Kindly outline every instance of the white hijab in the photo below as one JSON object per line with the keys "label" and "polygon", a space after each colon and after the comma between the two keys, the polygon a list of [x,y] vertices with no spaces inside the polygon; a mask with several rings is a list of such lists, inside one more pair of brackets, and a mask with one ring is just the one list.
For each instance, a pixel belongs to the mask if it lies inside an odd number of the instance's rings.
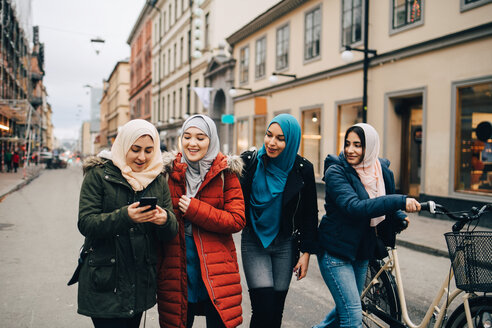
{"label": "white hijab", "polygon": [[205,134],[207,135],[210,140],[208,149],[204,157],[200,160],[196,162],[193,162],[188,159],[184,151],[181,151],[183,155],[181,161],[187,164],[186,177],[186,195],[189,197],[194,197],[198,191],[213,162],[219,153],[220,147],[218,135],[215,123],[211,118],[205,115],[196,114],[190,117],[184,122],[182,127],[181,138],[187,129],[191,127],[195,127],[201,130]]}
{"label": "white hijab", "polygon": [[[147,187],[163,170],[163,162],[160,147],[159,135],[155,127],[148,121],[140,119],[136,119],[128,122],[124,125],[118,133],[116,138],[112,146],[110,156],[103,156],[111,159],[114,165],[120,169],[123,176],[131,186],[134,191],[140,191]],[[154,148],[151,160],[147,167],[142,172],[134,172],[126,161],[126,156],[131,147],[137,139],[145,135],[149,135],[152,139],[154,144]]]}
{"label": "white hijab", "polygon": [[[381,164],[378,158],[379,156],[380,147],[379,136],[377,132],[371,125],[364,123],[359,123],[354,125],[363,129],[365,137],[365,148],[363,161],[357,165],[352,166],[357,172],[370,198],[375,198],[386,194]],[[369,226],[374,227],[385,219],[385,215],[380,217],[372,218]]]}

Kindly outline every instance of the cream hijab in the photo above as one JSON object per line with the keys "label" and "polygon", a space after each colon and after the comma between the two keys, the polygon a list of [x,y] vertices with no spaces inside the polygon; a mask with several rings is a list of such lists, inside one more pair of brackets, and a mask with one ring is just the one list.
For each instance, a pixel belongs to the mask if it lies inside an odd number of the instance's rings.
{"label": "cream hijab", "polygon": [[[385,195],[386,193],[382,171],[382,167],[378,158],[380,149],[379,136],[377,132],[371,125],[364,123],[359,123],[355,125],[363,129],[365,137],[365,149],[363,161],[360,164],[353,166],[356,171],[370,198],[374,198]],[[374,227],[385,219],[385,215],[380,217],[372,218],[369,226]]]}
{"label": "cream hijab", "polygon": [[[114,143],[111,149],[111,159],[114,165],[120,169],[123,176],[131,186],[134,191],[140,191],[147,187],[162,171],[163,167],[163,162],[160,147],[159,135],[155,127],[148,121],[140,119],[136,119],[128,122],[124,125],[118,133]],[[127,165],[126,156],[131,147],[137,139],[144,135],[148,135],[152,138],[154,145],[154,150],[148,166],[142,172],[135,172]]]}

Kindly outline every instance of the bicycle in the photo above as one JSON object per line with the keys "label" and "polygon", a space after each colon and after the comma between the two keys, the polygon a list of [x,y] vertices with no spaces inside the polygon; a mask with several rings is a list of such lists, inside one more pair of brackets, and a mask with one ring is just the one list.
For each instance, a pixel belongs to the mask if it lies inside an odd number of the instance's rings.
{"label": "bicycle", "polygon": [[[363,312],[363,326],[368,327],[390,327],[415,328],[428,327],[432,320],[436,320],[433,327],[457,328],[462,327],[478,327],[488,328],[492,327],[491,321],[492,311],[492,296],[486,294],[492,292],[492,231],[475,231],[476,225],[471,228],[471,223],[478,220],[485,213],[492,210],[492,204],[488,204],[479,209],[474,207],[468,212],[460,212],[459,216],[440,205],[430,201],[421,204],[422,210],[426,210],[433,214],[444,214],[456,221],[451,232],[445,234],[452,266],[434,300],[428,309],[420,324],[416,325],[411,321],[406,304],[402,280],[396,247],[389,250],[389,255],[386,261],[378,260],[370,261],[366,281],[366,285],[361,295]],[[463,292],[463,302],[452,313],[448,319],[446,315],[449,305]],[[457,288],[450,293],[449,289],[450,283],[454,275]],[[444,296],[446,296],[441,308],[439,306]],[[468,224],[466,231],[461,231],[466,224]]]}

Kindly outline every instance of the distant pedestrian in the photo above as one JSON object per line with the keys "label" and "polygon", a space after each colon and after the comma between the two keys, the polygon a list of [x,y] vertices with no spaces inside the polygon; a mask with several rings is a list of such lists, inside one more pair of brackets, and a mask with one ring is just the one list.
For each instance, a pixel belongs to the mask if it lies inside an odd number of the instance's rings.
{"label": "distant pedestrian", "polygon": [[15,174],[16,173],[18,168],[19,168],[20,161],[20,157],[17,151],[15,151],[12,157],[12,161],[14,169]]}
{"label": "distant pedestrian", "polygon": [[13,156],[11,151],[9,150],[7,150],[4,155],[4,161],[7,167],[7,172],[11,172],[12,170],[12,158]]}
{"label": "distant pedestrian", "polygon": [[[168,185],[162,171],[163,165],[159,144],[159,134],[152,124],[144,120],[132,120],[124,125],[118,134],[110,152],[86,160],[84,164],[84,178],[80,194],[78,227],[85,239],[82,253],[83,263],[80,268],[78,292],[78,313],[91,317],[95,327],[115,327],[138,328],[143,312],[153,307],[156,302],[156,275],[158,240],[164,241],[175,237],[178,226],[173,210]],[[156,209],[150,210],[150,206],[139,207],[142,196],[158,198]]]}
{"label": "distant pedestrian", "polygon": [[378,133],[370,124],[360,123],[351,127],[346,131],[343,152],[338,156],[328,155],[325,161],[324,180],[326,185],[325,200],[326,213],[323,217],[319,227],[319,241],[321,250],[318,255],[319,267],[324,280],[335,302],[335,306],[322,322],[313,328],[338,327],[362,327],[362,310],[360,296],[365,283],[368,261],[372,259],[385,257],[387,253],[385,245],[394,246],[396,233],[405,228],[403,221],[408,221],[407,216],[401,211],[414,212],[420,210],[420,205],[415,199],[402,195],[395,194],[394,176],[390,169],[388,160],[378,158],[380,146]]}
{"label": "distant pedestrian", "polygon": [[248,287],[252,310],[250,328],[281,328],[285,301],[294,271],[299,281],[307,275],[310,255],[317,252],[316,238],[318,219],[317,197],[313,165],[306,159],[298,155],[301,138],[301,128],[297,120],[291,114],[280,114],[271,121],[266,131],[262,148],[257,151],[246,151],[240,155],[245,164],[241,181],[245,202],[247,224],[241,235],[241,248],[243,267]]}

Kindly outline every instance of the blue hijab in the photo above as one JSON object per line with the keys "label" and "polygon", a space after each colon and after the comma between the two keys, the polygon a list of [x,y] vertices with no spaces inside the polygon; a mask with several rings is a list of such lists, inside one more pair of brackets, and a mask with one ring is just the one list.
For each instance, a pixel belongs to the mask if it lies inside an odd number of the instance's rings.
{"label": "blue hijab", "polygon": [[285,137],[286,147],[276,158],[269,158],[266,152],[265,144],[258,152],[258,162],[256,171],[253,179],[250,200],[250,210],[252,226],[260,239],[264,247],[267,248],[278,234],[280,227],[280,217],[282,210],[282,196],[288,176],[294,164],[299,147],[301,138],[301,129],[299,124],[295,118],[289,114],[280,114],[271,121],[268,127],[275,123],[279,124]]}

